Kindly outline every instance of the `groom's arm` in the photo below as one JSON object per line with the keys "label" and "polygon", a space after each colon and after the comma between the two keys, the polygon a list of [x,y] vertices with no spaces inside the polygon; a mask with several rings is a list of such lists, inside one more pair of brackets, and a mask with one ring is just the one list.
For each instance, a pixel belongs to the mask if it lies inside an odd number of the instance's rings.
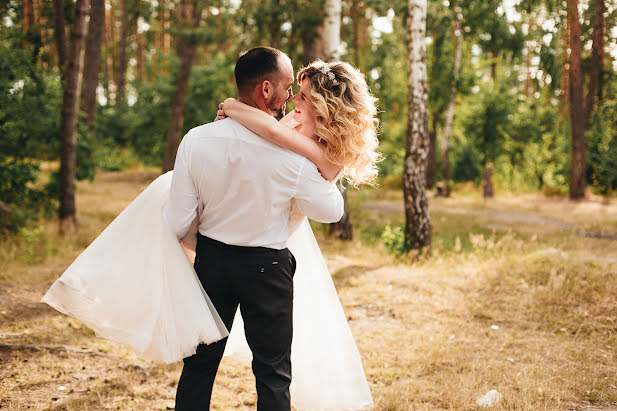
{"label": "groom's arm", "polygon": [[191,131],[183,139],[178,148],[173,174],[170,191],[170,196],[165,208],[164,214],[169,226],[179,240],[183,238],[189,230],[193,221],[197,215],[198,197],[197,191],[190,173],[190,142]]}
{"label": "groom's arm", "polygon": [[341,194],[335,184],[324,179],[318,170],[316,166],[307,159],[305,161],[298,183],[295,197],[299,210],[308,217],[316,221],[324,223],[330,223],[337,222],[342,218],[344,210],[344,202]]}

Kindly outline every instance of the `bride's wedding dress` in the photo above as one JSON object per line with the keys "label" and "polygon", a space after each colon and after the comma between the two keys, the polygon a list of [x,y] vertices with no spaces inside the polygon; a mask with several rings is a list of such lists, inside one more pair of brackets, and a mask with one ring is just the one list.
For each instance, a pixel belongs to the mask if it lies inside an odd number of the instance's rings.
{"label": "bride's wedding dress", "polygon": [[[157,361],[171,363],[194,354],[198,343],[211,343],[226,337],[228,333],[205,292],[177,239],[164,221],[163,210],[169,194],[172,171],[159,177],[125,209],[73,263],[49,289],[42,301],[62,312],[76,317],[103,338],[133,347],[137,353]],[[297,262],[294,285],[291,400],[297,410],[360,410],[372,408],[373,402],[357,348],[328,270],[307,219],[293,208],[290,217],[290,233],[288,245]],[[250,362],[251,354],[244,336],[242,320],[238,310],[224,353]]]}

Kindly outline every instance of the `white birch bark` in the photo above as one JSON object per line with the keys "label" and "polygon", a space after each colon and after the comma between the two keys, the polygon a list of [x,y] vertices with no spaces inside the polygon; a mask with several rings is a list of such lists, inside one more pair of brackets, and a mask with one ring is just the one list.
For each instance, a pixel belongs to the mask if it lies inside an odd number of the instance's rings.
{"label": "white birch bark", "polygon": [[340,39],[341,17],[342,4],[341,0],[326,0],[325,5],[325,17],[323,27],[323,32],[322,36],[323,42],[323,49],[326,61],[336,59],[340,57]]}
{"label": "white birch bark", "polygon": [[407,248],[417,250],[430,249],[432,237],[432,226],[425,189],[426,171],[429,149],[428,120],[428,99],[425,38],[426,32],[427,0],[409,0],[408,6],[409,12],[407,23],[407,35],[408,57],[407,61],[408,79],[408,98],[409,106],[406,154],[405,159],[403,178],[406,225]]}

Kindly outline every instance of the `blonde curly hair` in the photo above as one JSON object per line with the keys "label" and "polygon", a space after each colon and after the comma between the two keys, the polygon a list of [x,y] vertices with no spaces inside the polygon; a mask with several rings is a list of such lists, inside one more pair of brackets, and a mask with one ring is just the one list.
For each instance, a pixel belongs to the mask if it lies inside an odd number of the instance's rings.
{"label": "blonde curly hair", "polygon": [[377,175],[377,164],[383,157],[376,151],[378,146],[377,131],[379,122],[376,116],[377,110],[375,104],[377,100],[370,92],[363,74],[349,63],[338,61],[327,63],[317,60],[300,70],[297,76],[298,84],[308,79],[310,87],[310,99],[316,115],[316,135],[326,143],[326,155],[330,161],[343,167],[343,174],[349,183],[355,186],[366,184],[374,185]]}

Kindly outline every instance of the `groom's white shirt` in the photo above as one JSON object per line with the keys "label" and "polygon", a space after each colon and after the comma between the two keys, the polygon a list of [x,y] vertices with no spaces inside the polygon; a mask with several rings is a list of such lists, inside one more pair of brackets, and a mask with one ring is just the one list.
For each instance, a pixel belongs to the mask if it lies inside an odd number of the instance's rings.
{"label": "groom's white shirt", "polygon": [[171,186],[170,197],[165,210],[165,216],[171,228],[179,239],[187,233],[199,207],[200,211],[199,232],[204,236],[232,245],[281,249],[286,247],[291,200],[295,199],[300,210],[311,219],[326,223],[339,221],[343,213],[343,199],[335,184],[324,180],[315,165],[304,157],[267,141],[231,119],[222,120],[197,127],[189,131],[183,139],[178,149]]}

